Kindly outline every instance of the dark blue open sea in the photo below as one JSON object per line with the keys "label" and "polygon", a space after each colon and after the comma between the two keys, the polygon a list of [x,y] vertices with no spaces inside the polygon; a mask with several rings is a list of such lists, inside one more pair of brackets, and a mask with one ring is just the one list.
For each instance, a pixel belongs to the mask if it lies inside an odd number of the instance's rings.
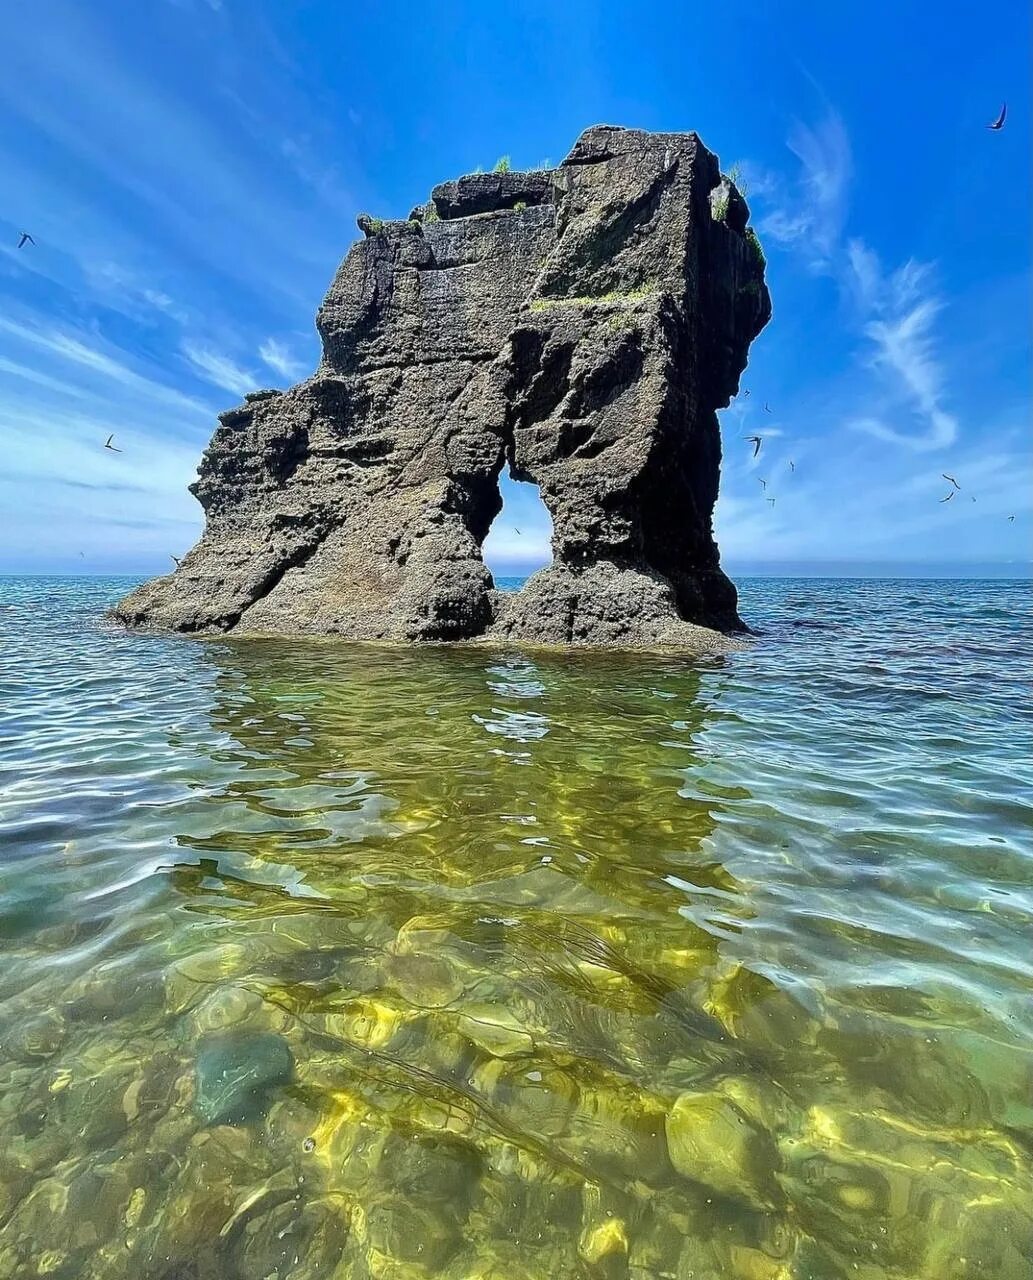
{"label": "dark blue open sea", "polygon": [[395,649],[328,641],[197,639],[124,633],[103,621],[126,579],[0,579],[0,1280],[648,1280],[1028,1280],[1033,1274],[1033,652],[1029,582],[746,580],[741,611],[761,634],[747,651],[703,663],[668,656],[466,648]]}

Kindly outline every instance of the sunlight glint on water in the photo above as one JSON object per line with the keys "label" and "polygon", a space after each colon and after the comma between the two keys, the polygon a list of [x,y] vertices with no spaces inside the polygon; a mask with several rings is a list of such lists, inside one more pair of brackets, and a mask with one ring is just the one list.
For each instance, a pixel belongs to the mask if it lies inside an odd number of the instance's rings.
{"label": "sunlight glint on water", "polygon": [[1033,1275],[1033,811],[1027,584],[751,581],[742,608],[765,633],[751,651],[702,667],[671,657],[185,639],[126,635],[100,621],[126,584],[117,580],[0,580],[0,1280],[312,1280],[410,1276],[715,1280],[1023,1278]]}

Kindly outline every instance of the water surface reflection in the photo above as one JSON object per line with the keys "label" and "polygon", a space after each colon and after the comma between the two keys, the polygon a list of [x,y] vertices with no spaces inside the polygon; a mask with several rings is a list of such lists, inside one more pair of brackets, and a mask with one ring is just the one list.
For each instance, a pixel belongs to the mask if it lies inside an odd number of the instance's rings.
{"label": "water surface reflection", "polygon": [[[972,795],[965,775],[991,769],[995,747],[966,698],[924,712],[913,669],[883,679],[878,721],[867,724],[845,651],[824,656],[772,683],[763,648],[710,667],[664,658],[432,649],[414,652],[316,642],[192,642],[109,632],[95,622],[99,596],[67,589],[57,615],[24,585],[5,618],[13,651],[0,745],[6,839],[0,889],[0,1280],[90,1278],[598,1277],[1029,1277],[1033,1180],[1028,928],[1033,879],[1021,841],[1029,808],[996,762],[996,789]],[[939,777],[909,777],[907,751],[959,737],[971,750]]]}

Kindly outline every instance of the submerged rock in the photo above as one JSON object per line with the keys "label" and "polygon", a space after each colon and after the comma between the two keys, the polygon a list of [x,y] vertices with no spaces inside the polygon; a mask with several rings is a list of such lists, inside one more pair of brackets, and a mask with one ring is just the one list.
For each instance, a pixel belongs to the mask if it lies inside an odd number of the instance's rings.
{"label": "submerged rock", "polygon": [[195,1071],[196,1093],[194,1106],[207,1125],[240,1124],[260,1117],[267,1108],[273,1087],[290,1082],[293,1074],[293,1058],[286,1040],[276,1033],[236,1030],[205,1035],[200,1042]]}
{"label": "submerged rock", "polygon": [[[716,413],[736,393],[750,343],[771,315],[762,256],[743,201],[695,133],[657,133],[598,126],[584,132],[561,167],[534,173],[475,175],[444,184],[406,221],[359,220],[364,236],[346,256],[317,316],[324,354],[314,375],[285,392],[258,391],[221,416],[192,488],[207,514],[204,536],[174,573],[134,590],[114,611],[121,621],[191,632],[318,632],[356,638],[419,641],[499,637],[560,644],[678,645],[700,650],[728,647],[713,630],[738,630],[735,589],[722,572],[711,528],[722,451]],[[554,561],[514,596],[497,593],[480,551],[501,502],[498,478],[507,463],[514,478],[536,482],[552,518]]]}
{"label": "submerged rock", "polygon": [[780,1198],[775,1176],[778,1165],[778,1152],[769,1134],[753,1123],[740,1106],[719,1093],[685,1092],[678,1097],[666,1119],[665,1127],[670,1160],[679,1173],[727,1197],[744,1200],[760,1205],[769,1204]]}

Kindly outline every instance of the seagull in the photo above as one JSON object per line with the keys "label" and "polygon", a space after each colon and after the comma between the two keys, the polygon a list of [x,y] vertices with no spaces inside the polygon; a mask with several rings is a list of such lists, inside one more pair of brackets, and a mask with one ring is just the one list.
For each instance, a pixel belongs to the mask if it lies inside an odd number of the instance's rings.
{"label": "seagull", "polygon": [[743,395],[744,393],[744,397],[748,397],[750,395],[750,391],[749,389],[745,389]]}
{"label": "seagull", "polygon": [[766,479],[757,476],[759,483],[761,483],[762,487],[766,489],[767,485]]}
{"label": "seagull", "polygon": [[113,445],[113,434],[111,434],[105,443],[104,447],[109,450],[116,452],[122,452],[121,449]]}
{"label": "seagull", "polygon": [[999,116],[995,121],[987,125],[987,128],[993,131],[1000,131],[1004,126],[1007,110],[1006,101],[1002,106]]}
{"label": "seagull", "polygon": [[795,473],[795,464],[793,460],[789,460],[789,466],[791,471]]}
{"label": "seagull", "polygon": [[958,483],[955,478],[945,473],[941,473],[942,477],[947,480],[953,485],[955,490],[960,490],[961,487]]}
{"label": "seagull", "polygon": [[776,501],[774,497],[771,497],[767,499],[768,503],[773,506],[775,502]]}
{"label": "seagull", "polygon": [[770,414],[772,411],[769,406],[767,402],[765,402],[763,408],[764,406],[764,411]]}
{"label": "seagull", "polygon": [[939,502],[944,503],[950,501],[955,496],[955,492],[956,491],[952,490]]}
{"label": "seagull", "polygon": [[1015,516],[1013,515],[1009,515],[1011,516],[1007,517],[1008,522],[1014,522],[1015,518]]}
{"label": "seagull", "polygon": [[515,533],[522,536],[520,530],[514,526]]}
{"label": "seagull", "polygon": [[181,559],[173,554],[169,553],[171,554],[171,558],[174,562],[177,567],[179,567],[181,563]]}
{"label": "seagull", "polygon": [[762,442],[762,437],[756,435],[743,438],[748,442],[750,442],[754,444],[753,457],[757,456],[760,450]]}
{"label": "seagull", "polygon": [[27,242],[35,246],[36,243],[31,235],[27,232],[23,231],[20,236],[19,242],[17,247],[21,249]]}

